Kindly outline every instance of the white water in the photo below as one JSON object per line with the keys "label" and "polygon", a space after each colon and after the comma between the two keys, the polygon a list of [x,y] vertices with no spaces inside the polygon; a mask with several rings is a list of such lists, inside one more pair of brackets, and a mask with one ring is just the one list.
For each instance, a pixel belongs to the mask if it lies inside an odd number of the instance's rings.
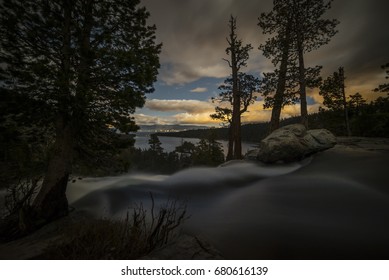
{"label": "white water", "polygon": [[143,175],[137,174],[95,179],[91,178],[79,181],[69,186],[68,197],[73,206],[80,210],[84,210],[99,216],[121,217],[130,208],[141,202],[146,208],[150,206],[150,191],[158,203],[164,203],[168,197],[172,197],[187,201],[188,209],[191,216],[184,226],[184,231],[190,234],[199,235],[208,240],[227,258],[255,259],[300,258],[329,258],[333,259],[346,258],[389,258],[389,202],[386,178],[386,174],[389,163],[388,154],[348,151],[334,149],[318,155],[312,160],[287,165],[267,166],[244,162],[232,162],[223,167],[213,168],[193,168],[169,176]]}

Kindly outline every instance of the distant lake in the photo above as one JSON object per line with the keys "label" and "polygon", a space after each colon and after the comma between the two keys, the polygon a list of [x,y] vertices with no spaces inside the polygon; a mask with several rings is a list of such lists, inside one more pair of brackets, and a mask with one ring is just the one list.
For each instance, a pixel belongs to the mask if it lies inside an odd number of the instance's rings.
{"label": "distant lake", "polygon": [[[196,138],[186,138],[174,137],[158,136],[158,137],[162,144],[162,148],[163,148],[165,152],[170,152],[174,151],[176,147],[181,145],[183,141],[191,142],[191,143],[195,144],[199,143],[200,139]],[[142,132],[136,133],[135,142],[135,148],[148,149],[149,147],[149,142],[150,133]],[[257,143],[242,142],[242,152],[243,156],[248,150],[254,149]],[[222,140],[217,140],[217,142],[221,143],[226,156],[228,149],[228,141]]]}

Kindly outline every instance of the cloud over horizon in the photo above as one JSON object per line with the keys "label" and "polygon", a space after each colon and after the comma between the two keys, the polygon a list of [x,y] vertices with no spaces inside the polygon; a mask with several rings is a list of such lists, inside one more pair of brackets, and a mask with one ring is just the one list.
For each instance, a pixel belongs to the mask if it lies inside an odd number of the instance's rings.
{"label": "cloud over horizon", "polygon": [[[227,45],[228,21],[231,14],[237,17],[237,34],[244,44],[249,43],[253,46],[247,68],[242,70],[257,75],[275,69],[270,61],[264,57],[257,47],[266,40],[257,24],[260,13],[271,11],[273,0],[256,1],[248,0],[218,0],[208,1],[188,0],[184,1],[174,0],[143,0],[142,4],[152,13],[149,22],[157,25],[157,41],[164,43],[160,57],[161,66],[158,82],[168,87],[188,85],[181,95],[170,101],[161,92],[155,100],[148,100],[145,107],[148,111],[171,113],[170,116],[163,115],[156,121],[169,122],[196,122],[203,123],[215,105],[205,100],[211,98],[205,94],[213,86],[197,83],[204,78],[227,78],[231,71],[223,58],[228,58],[225,52]],[[385,75],[380,66],[389,61],[389,36],[385,30],[387,23],[387,10],[389,10],[389,2],[385,0],[335,0],[327,16],[339,20],[338,32],[328,44],[306,55],[306,66],[323,65],[322,77],[326,78],[341,66],[345,67],[346,79],[346,94],[351,95],[360,92],[369,102],[381,95],[372,91],[377,85],[385,82]],[[250,113],[243,117],[243,121],[268,121],[271,115],[258,106],[251,108]],[[316,88],[308,94],[316,102],[309,108],[314,112],[321,104],[322,100]],[[298,105],[292,108],[286,107],[283,113],[286,116],[299,114]],[[202,103],[196,103],[191,99],[196,98],[190,93],[196,93],[203,98]],[[217,87],[214,87],[213,94],[217,93]],[[213,123],[209,117],[207,123]],[[156,86],[156,93],[160,90]],[[150,116],[149,122],[154,118]],[[145,116],[146,112],[141,111]]]}

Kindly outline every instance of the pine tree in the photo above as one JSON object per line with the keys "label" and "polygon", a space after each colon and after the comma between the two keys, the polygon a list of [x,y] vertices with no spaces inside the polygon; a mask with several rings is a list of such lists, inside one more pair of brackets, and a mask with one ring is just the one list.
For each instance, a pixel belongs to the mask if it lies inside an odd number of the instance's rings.
{"label": "pine tree", "polygon": [[[212,119],[214,119],[222,121],[223,125],[228,126],[229,132],[229,143],[228,148],[227,159],[231,159],[234,157],[233,154],[234,138],[232,124],[233,108],[234,104],[233,91],[233,81],[232,77],[225,79],[223,86],[222,84],[218,89],[222,91],[217,98],[213,98],[213,102],[218,102],[222,104],[226,104],[228,107],[223,107],[217,106],[215,109],[216,113],[210,115]],[[238,114],[240,120],[243,113],[247,112],[249,106],[254,103],[255,99],[254,93],[259,91],[260,81],[252,75],[247,74],[240,72],[238,74],[238,81],[237,86],[239,94],[240,104]]]}
{"label": "pine tree", "polygon": [[221,143],[216,141],[214,132],[210,130],[210,132],[206,138],[202,138],[196,146],[193,155],[192,153],[193,165],[213,166],[217,166],[224,162],[224,154]]}
{"label": "pine tree", "polygon": [[75,156],[93,156],[93,151],[109,146],[115,135],[111,129],[118,129],[123,132],[134,130],[136,126],[131,116],[136,108],[144,104],[145,94],[152,92],[159,65],[158,55],[161,46],[155,43],[155,26],[148,26],[145,21],[149,15],[145,8],[138,7],[140,1],[79,0],[49,1],[38,0],[34,1],[9,0],[2,3],[0,7],[0,43],[1,49],[0,60],[4,62],[0,76],[0,87],[4,90],[42,103],[42,110],[35,112],[42,124],[52,129],[54,142],[43,184],[34,202],[34,209],[38,218],[48,221],[67,214],[66,186]]}
{"label": "pine tree", "polygon": [[236,30],[237,28],[236,23],[236,19],[231,15],[229,22],[229,37],[227,38],[228,46],[225,53],[231,57],[228,59],[224,59],[228,64],[231,69],[232,91],[232,108],[231,127],[231,131],[230,136],[232,140],[228,141],[233,143],[233,151],[232,158],[230,152],[229,155],[228,160],[233,159],[239,159],[242,157],[241,136],[241,121],[240,114],[241,98],[238,86],[239,74],[241,68],[247,66],[247,61],[249,58],[249,51],[252,50],[251,44],[243,45],[242,40],[237,38]]}
{"label": "pine tree", "polygon": [[[273,9],[268,13],[262,13],[258,19],[259,21],[257,25],[261,27],[263,34],[274,34],[274,36],[269,38],[265,43],[259,46],[259,49],[263,51],[263,55],[271,60],[275,67],[279,65],[279,69],[272,74],[265,75],[265,79],[262,83],[264,88],[267,88],[267,97],[274,87],[275,93],[271,100],[272,112],[270,123],[270,132],[271,132],[279,128],[281,111],[285,103],[285,91],[288,73],[288,66],[290,59],[293,40],[291,31],[292,27],[292,15],[289,11],[288,6],[288,0],[275,0],[273,3]],[[268,106],[271,103],[267,103]]]}
{"label": "pine tree", "polygon": [[347,106],[359,115],[360,114],[363,107],[367,104],[365,99],[364,99],[360,93],[355,93],[354,95],[350,95],[349,98],[349,100],[347,102]]}
{"label": "pine tree", "polygon": [[347,133],[348,136],[351,136],[351,133],[349,121],[348,106],[346,98],[345,89],[345,81],[344,70],[341,66],[338,71],[339,72],[334,72],[332,76],[330,76],[325,80],[323,82],[321,86],[320,85],[320,90],[319,94],[324,97],[323,105],[329,109],[335,111],[342,111],[344,115],[344,120]]}
{"label": "pine tree", "polygon": [[162,144],[157,135],[155,134],[151,134],[149,139],[148,142],[150,147],[149,150],[154,154],[157,156],[161,155],[163,152]]}
{"label": "pine tree", "polygon": [[295,35],[296,44],[295,45],[298,58],[299,72],[300,99],[301,109],[301,121],[308,129],[308,113],[306,96],[307,78],[305,69],[305,59],[304,54],[315,50],[328,43],[333,36],[337,33],[336,27],[339,22],[333,18],[332,20],[323,18],[324,14],[331,8],[331,4],[333,0],[326,2],[323,0],[292,0],[291,7],[293,15],[293,32]]}
{"label": "pine tree", "polygon": [[[263,51],[264,56],[272,60],[273,66],[280,66],[275,72],[266,74],[264,78],[265,97],[267,102],[264,107],[272,107],[272,114],[270,126],[270,133],[279,127],[280,116],[283,106],[290,104],[294,104],[297,100],[297,92],[301,105],[301,113],[302,123],[308,127],[308,114],[306,96],[306,87],[314,87],[318,86],[320,65],[312,68],[305,66],[304,54],[316,49],[329,42],[330,38],[335,35],[336,31],[337,20],[328,20],[322,18],[323,14],[331,7],[330,2],[324,4],[323,0],[273,0],[273,8],[271,12],[261,14],[258,25],[262,28],[262,33],[274,35],[258,48]],[[296,81],[298,84],[298,92],[295,91]],[[272,91],[276,92],[273,96],[269,96]]]}

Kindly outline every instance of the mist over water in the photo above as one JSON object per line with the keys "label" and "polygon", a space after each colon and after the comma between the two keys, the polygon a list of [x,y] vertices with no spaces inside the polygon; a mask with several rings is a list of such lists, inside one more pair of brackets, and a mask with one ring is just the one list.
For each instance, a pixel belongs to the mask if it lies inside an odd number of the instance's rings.
{"label": "mist over water", "polygon": [[345,151],[341,149],[333,149],[302,162],[283,165],[272,165],[268,166],[244,161],[234,161],[217,168],[194,168],[185,170],[170,176],[164,176],[145,174],[129,174],[117,177],[97,178],[87,178],[69,185],[68,197],[73,206],[79,210],[84,210],[96,216],[121,217],[130,209],[141,202],[146,208],[151,206],[150,192],[158,205],[164,203],[169,198],[175,198],[186,202],[190,218],[184,223],[183,232],[202,237],[210,241],[226,258],[237,259],[259,259],[290,258],[315,259],[360,258],[364,259],[388,257],[389,241],[389,202],[385,171],[389,163],[388,154],[365,152]]}

